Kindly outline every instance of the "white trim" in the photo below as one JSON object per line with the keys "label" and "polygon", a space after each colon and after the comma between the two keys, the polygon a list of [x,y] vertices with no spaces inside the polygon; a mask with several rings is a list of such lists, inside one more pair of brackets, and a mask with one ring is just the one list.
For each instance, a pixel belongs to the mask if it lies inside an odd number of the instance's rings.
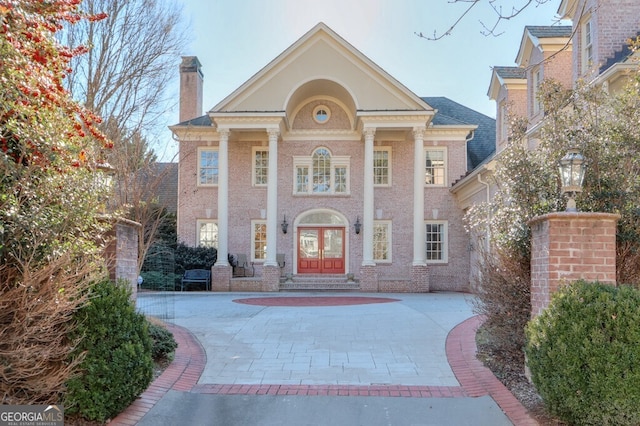
{"label": "white trim", "polygon": [[[331,109],[326,105],[322,104],[315,106],[312,112],[312,117],[315,122],[319,124],[324,125],[329,122],[329,121],[331,117]],[[323,111],[326,117],[325,119],[321,121],[317,117],[320,111]]]}
{"label": "white trim", "polygon": [[375,257],[375,248],[373,251],[374,254],[373,259],[376,264],[392,264],[392,249],[393,245],[392,238],[393,233],[392,230],[392,220],[374,220],[374,235],[375,233],[375,226],[385,226],[387,229],[387,242],[386,240],[387,248],[387,259],[380,259]]}
{"label": "white trim", "polygon": [[[422,158],[422,165],[424,177],[423,180],[424,187],[428,188],[439,187],[447,187],[448,177],[448,150],[446,146],[440,146],[436,147],[432,146],[424,147]],[[426,156],[428,151],[439,151],[443,152],[443,166],[444,170],[443,183],[441,184],[430,184],[426,183]]]}
{"label": "white trim", "polygon": [[426,225],[430,224],[435,225],[444,225],[442,228],[442,259],[436,260],[431,260],[427,258],[426,253],[426,237],[424,243],[425,255],[426,263],[431,264],[444,264],[448,263],[448,252],[449,248],[448,233],[448,220],[424,220],[425,232],[426,234]]}
{"label": "white trim", "polygon": [[263,151],[269,153],[269,149],[268,146],[257,146],[253,145],[252,148],[251,158],[252,166],[252,174],[251,181],[252,187],[266,188],[268,184],[268,163],[266,167],[267,173],[267,182],[260,184],[256,183],[256,155],[258,151]]}
{"label": "white trim", "polygon": [[375,173],[374,174],[374,187],[392,187],[392,146],[374,146],[374,163],[372,166],[375,172],[375,155],[376,151],[381,152],[387,152],[388,154],[387,175],[388,179],[387,183],[379,184],[375,183]]}
{"label": "white trim", "polygon": [[[261,220],[251,220],[251,250],[250,257],[252,262],[256,262],[261,263],[266,261],[266,246],[267,242],[266,238],[267,232],[267,220]],[[265,225],[265,241],[264,239],[265,247],[265,258],[257,259],[255,255],[256,238],[255,227],[257,225]]]}
{"label": "white trim", "polygon": [[[219,243],[220,233],[219,235],[218,223],[217,219],[197,219],[196,222],[196,236],[195,234],[196,247],[200,247],[202,246],[201,242],[201,238],[200,229],[203,224],[207,224],[211,223],[216,225],[216,230],[218,242],[218,244],[211,247],[218,247]],[[210,247],[208,246],[203,246],[206,247]]]}
{"label": "white trim", "polygon": [[[350,195],[350,156],[334,156],[328,148],[324,146],[317,146],[309,156],[293,156],[293,165],[292,169],[293,177],[292,194],[295,196],[303,195],[308,196],[341,196]],[[324,149],[329,152],[331,162],[330,191],[324,192],[313,192],[313,155],[320,149]],[[307,192],[297,192],[297,172],[299,167],[306,167],[308,179],[307,182]],[[335,192],[336,186],[335,180],[337,168],[346,168],[346,187],[344,192]]]}
{"label": "white trim", "polygon": [[[196,182],[196,186],[203,187],[217,187],[219,183],[220,173],[220,156],[218,147],[207,147],[201,146],[197,148],[197,165]],[[216,152],[218,156],[218,183],[201,183],[201,157],[203,152]]]}

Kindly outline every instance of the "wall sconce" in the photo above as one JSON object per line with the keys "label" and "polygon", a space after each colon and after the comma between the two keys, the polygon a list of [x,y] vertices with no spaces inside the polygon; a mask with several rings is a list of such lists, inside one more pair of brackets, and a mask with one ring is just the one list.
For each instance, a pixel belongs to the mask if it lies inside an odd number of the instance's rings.
{"label": "wall sconce", "polygon": [[435,220],[439,219],[438,218],[439,210],[437,209],[432,209],[432,218]]}
{"label": "wall sconce", "polygon": [[575,200],[576,193],[582,192],[582,186],[586,167],[584,158],[577,149],[570,149],[564,157],[559,161],[559,168],[562,186],[562,193],[567,195],[568,200],[566,210],[568,212],[577,212]]}
{"label": "wall sconce", "polygon": [[212,211],[213,210],[208,208],[206,209],[205,210],[206,218],[209,219],[211,218]]}
{"label": "wall sconce", "polygon": [[265,219],[266,217],[266,209],[261,209],[260,212],[260,217],[261,219]]}
{"label": "wall sconce", "polygon": [[376,219],[381,220],[383,216],[383,210],[381,208],[377,208],[375,212],[376,212]]}
{"label": "wall sconce", "polygon": [[286,219],[286,215],[283,215],[283,222],[281,223],[281,227],[283,234],[287,234],[288,227],[288,223]]}
{"label": "wall sconce", "polygon": [[362,226],[359,220],[359,216],[357,216],[357,218],[354,224],[355,233],[358,234],[359,234],[361,230],[361,226]]}

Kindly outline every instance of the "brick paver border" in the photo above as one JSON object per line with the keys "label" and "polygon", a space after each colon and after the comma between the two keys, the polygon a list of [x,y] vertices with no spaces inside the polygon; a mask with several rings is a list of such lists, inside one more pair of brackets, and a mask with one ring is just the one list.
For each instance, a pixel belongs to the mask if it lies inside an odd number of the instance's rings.
{"label": "brick paver border", "polygon": [[169,390],[173,390],[206,394],[245,395],[293,395],[316,396],[365,396],[443,398],[491,396],[514,424],[518,426],[526,426],[538,424],[514,396],[476,357],[475,333],[484,320],[481,316],[474,316],[459,324],[451,330],[446,341],[446,352],[449,363],[457,379],[461,386],[423,386],[377,385],[368,386],[352,385],[275,385],[263,384],[249,385],[217,384],[197,384],[198,380],[204,369],[206,362],[206,354],[203,347],[189,331],[176,325],[167,324],[167,328],[172,332],[178,345],[173,362],[149,387],[135,402],[110,422],[110,426],[134,426]]}

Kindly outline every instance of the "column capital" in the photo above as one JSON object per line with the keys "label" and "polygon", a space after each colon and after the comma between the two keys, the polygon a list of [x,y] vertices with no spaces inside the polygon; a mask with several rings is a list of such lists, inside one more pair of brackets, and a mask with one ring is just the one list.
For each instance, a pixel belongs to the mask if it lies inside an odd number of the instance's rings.
{"label": "column capital", "polygon": [[376,128],[374,127],[368,127],[363,129],[363,134],[365,137],[366,138],[372,138],[375,136]]}
{"label": "column capital", "polygon": [[277,138],[280,134],[280,130],[275,128],[267,128],[266,131],[270,139],[273,137]]}
{"label": "column capital", "polygon": [[218,128],[217,131],[219,135],[223,138],[228,138],[230,134],[230,129],[228,128]]}
{"label": "column capital", "polygon": [[414,140],[420,139],[421,141],[424,137],[424,134],[426,130],[426,127],[422,126],[418,127],[414,127],[412,130],[414,138]]}

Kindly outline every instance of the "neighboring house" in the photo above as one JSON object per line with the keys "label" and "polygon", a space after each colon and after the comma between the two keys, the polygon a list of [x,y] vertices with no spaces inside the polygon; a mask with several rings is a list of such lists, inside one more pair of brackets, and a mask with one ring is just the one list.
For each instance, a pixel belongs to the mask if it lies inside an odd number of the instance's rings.
{"label": "neighboring house", "polygon": [[157,186],[156,192],[157,200],[157,204],[166,208],[168,213],[177,214],[177,208],[178,202],[177,198],[178,190],[178,164],[169,162],[157,162],[152,165],[152,169],[153,179],[159,180],[158,183],[151,181],[153,185]]}
{"label": "neighboring house", "polygon": [[[534,149],[538,143],[538,129],[545,116],[537,97],[539,85],[545,79],[553,79],[571,88],[581,79],[591,84],[601,85],[612,93],[622,87],[629,69],[638,66],[637,58],[632,57],[626,41],[638,35],[640,30],[640,1],[596,0],[561,0],[557,16],[572,21],[573,26],[525,27],[515,66],[494,66],[488,93],[489,98],[496,101],[496,153],[453,186],[452,193],[456,195],[460,206],[466,210],[475,204],[491,200],[496,190],[492,182],[492,174],[501,152],[509,142],[509,118],[513,116],[525,118],[527,123],[526,143],[529,149]],[[476,267],[475,248],[483,247],[488,250],[487,235],[473,233],[470,237],[473,250],[471,268],[471,282],[478,273]]]}
{"label": "neighboring house", "polygon": [[[216,246],[219,259],[213,269],[213,290],[276,290],[287,287],[281,278],[319,282],[328,277],[364,291],[466,291],[470,289],[470,241],[463,224],[463,212],[451,191],[452,184],[481,164],[495,149],[495,120],[443,97],[418,97],[321,22],[208,112],[202,116],[202,71],[197,57],[184,57],[181,66],[180,123],[169,127],[179,141],[178,239],[191,246]],[[233,279],[226,254],[244,254],[255,264],[255,279]]]}

